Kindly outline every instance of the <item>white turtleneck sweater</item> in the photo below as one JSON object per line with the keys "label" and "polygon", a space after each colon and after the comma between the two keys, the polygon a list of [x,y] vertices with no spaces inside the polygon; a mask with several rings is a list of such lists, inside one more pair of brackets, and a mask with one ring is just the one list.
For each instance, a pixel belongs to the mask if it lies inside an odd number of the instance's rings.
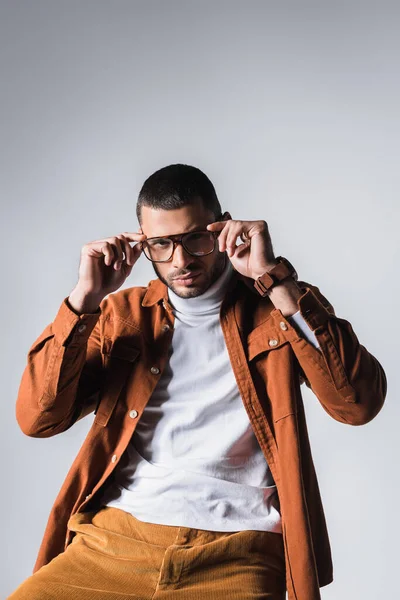
{"label": "white turtleneck sweater", "polygon": [[[236,384],[219,319],[220,308],[233,268],[229,259],[223,273],[202,295],[192,298],[181,298],[169,289],[169,299],[174,311],[175,323],[168,363],[138,423],[127,449],[115,470],[115,480],[106,489],[100,504],[119,508],[146,522],[219,531],[264,530],[282,533],[278,494],[272,475],[251,426]],[[316,338],[298,310],[290,319],[311,343],[318,347]]]}

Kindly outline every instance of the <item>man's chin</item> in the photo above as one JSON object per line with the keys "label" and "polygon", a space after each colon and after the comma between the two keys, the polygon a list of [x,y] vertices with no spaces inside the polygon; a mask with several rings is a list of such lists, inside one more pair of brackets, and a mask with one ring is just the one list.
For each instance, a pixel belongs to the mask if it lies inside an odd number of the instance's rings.
{"label": "man's chin", "polygon": [[169,286],[176,295],[183,298],[187,298],[194,297],[198,296],[202,294],[206,291],[206,287],[204,284],[202,285],[193,282],[193,284],[187,286],[180,284],[175,283],[171,283]]}

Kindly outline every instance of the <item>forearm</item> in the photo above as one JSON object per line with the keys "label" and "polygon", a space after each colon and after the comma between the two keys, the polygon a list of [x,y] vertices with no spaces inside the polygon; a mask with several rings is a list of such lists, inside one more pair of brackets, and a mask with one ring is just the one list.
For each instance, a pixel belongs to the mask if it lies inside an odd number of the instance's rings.
{"label": "forearm", "polygon": [[305,290],[298,303],[301,314],[316,337],[320,347],[317,353],[312,345],[296,337],[291,339],[292,348],[305,375],[307,385],[312,389],[326,411],[336,420],[353,425],[359,425],[367,423],[375,417],[383,406],[387,390],[386,376],[381,364],[359,341],[349,321],[336,316],[333,306],[329,302],[321,293],[318,287],[303,281],[298,284]]}
{"label": "forearm", "polygon": [[80,287],[75,287],[67,299],[67,303],[70,308],[78,315],[85,314],[94,314],[99,312],[99,306],[104,296],[100,297],[94,297],[86,294],[78,288]]}

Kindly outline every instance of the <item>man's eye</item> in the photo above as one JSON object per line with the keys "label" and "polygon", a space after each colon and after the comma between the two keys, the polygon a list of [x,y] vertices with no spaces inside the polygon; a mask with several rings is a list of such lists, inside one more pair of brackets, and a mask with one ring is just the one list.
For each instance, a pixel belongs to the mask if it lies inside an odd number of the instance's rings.
{"label": "man's eye", "polygon": [[170,245],[168,240],[156,240],[151,243],[151,246],[161,247]]}

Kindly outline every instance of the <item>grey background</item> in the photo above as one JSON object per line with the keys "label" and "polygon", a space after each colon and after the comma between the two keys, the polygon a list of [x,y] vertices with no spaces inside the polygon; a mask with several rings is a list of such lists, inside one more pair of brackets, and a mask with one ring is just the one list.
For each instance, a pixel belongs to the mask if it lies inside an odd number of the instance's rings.
{"label": "grey background", "polygon": [[[276,255],[284,254],[296,265],[300,278],[315,284],[335,307],[337,315],[350,321],[359,339],[384,365],[390,387],[384,408],[375,420],[362,427],[347,426],[330,419],[310,390],[303,390],[312,448],[327,519],[334,561],[334,582],[320,591],[325,600],[392,598],[397,591],[398,526],[398,383],[399,213],[399,6],[396,2],[176,1],[4,1],[0,3],[1,126],[2,389],[1,598],[5,598],[31,573],[52,504],[93,420],[90,416],[65,433],[48,439],[30,439],[20,431],[15,418],[15,401],[28,350],[77,282],[80,249],[85,242],[136,229],[135,204],[142,181],[158,168],[179,161],[202,168],[214,183],[222,205],[236,219],[264,219],[268,222]],[[142,256],[123,287],[145,284],[155,276],[150,263]]]}

